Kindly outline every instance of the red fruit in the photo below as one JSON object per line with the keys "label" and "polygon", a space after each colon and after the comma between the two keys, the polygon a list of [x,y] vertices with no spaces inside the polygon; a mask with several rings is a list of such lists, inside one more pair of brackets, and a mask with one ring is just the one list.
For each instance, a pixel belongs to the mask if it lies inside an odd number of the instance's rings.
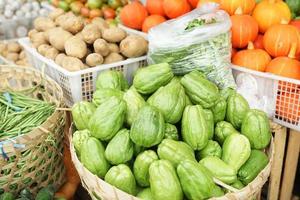
{"label": "red fruit", "polygon": [[148,11],[151,15],[159,15],[163,16],[165,15],[163,7],[163,0],[147,0],[146,5],[146,7]]}
{"label": "red fruit", "polygon": [[149,29],[167,20],[162,16],[158,15],[150,15],[152,16],[148,16],[145,20],[142,27],[142,31],[147,33]]}
{"label": "red fruit", "polygon": [[123,24],[126,26],[130,28],[141,30],[144,21],[148,15],[148,13],[145,7],[140,3],[136,1],[133,2],[127,5],[121,10],[120,14],[120,18]]}

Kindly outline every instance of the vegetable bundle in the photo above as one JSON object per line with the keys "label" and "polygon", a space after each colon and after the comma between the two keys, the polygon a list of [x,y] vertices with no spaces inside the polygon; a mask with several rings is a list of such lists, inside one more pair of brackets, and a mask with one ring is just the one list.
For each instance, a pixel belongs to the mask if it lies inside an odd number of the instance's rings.
{"label": "vegetable bundle", "polygon": [[[120,71],[107,71],[100,74],[97,80],[97,88],[93,98],[93,103],[85,102],[78,102],[72,109],[73,120],[78,130],[73,134],[73,142],[78,156],[83,165],[94,174],[116,187],[132,195],[136,195],[142,199],[161,199],[180,200],[184,198],[194,200],[223,196],[227,191],[214,183],[213,178],[239,189],[252,182],[268,163],[268,157],[262,150],[269,145],[271,138],[271,132],[268,119],[264,112],[250,109],[246,100],[232,89],[221,90],[202,73],[198,71],[193,71],[181,77],[175,77],[168,63],[162,63],[139,69],[134,78],[132,86],[128,89],[128,85]],[[138,192],[138,187],[142,188]]]}

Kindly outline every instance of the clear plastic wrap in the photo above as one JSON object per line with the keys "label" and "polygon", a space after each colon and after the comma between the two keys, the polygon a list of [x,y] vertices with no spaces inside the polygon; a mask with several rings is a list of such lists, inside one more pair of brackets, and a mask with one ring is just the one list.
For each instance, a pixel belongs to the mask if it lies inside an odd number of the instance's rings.
{"label": "clear plastic wrap", "polygon": [[[217,10],[217,4],[206,4],[206,5],[187,14],[179,18],[168,21],[151,29],[148,36],[149,42],[148,62],[152,64],[155,63],[168,62],[176,75],[183,75],[196,69],[203,72],[209,79],[217,84],[221,88],[228,88],[226,87],[236,88],[232,72],[230,68],[231,64],[231,36],[230,32],[231,24],[230,18],[226,12],[221,10]],[[204,24],[194,26],[190,26],[195,19],[204,21]]]}

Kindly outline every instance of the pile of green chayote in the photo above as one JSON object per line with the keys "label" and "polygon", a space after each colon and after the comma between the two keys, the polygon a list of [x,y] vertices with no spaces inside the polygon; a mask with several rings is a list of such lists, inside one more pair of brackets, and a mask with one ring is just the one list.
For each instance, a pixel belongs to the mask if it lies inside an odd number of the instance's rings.
{"label": "pile of green chayote", "polygon": [[227,191],[215,184],[213,177],[236,188],[240,189],[252,181],[268,163],[268,157],[261,151],[269,145],[271,138],[271,133],[268,118],[264,112],[250,109],[246,100],[232,89],[219,90],[217,86],[209,80],[199,71],[193,71],[181,77],[175,77],[168,63],[162,63],[142,68],[137,71],[133,81],[133,85],[129,88],[128,83],[120,71],[105,71],[99,75],[96,83],[97,89],[94,94],[93,102],[79,102],[72,107],[72,114],[77,130],[73,135],[73,142],[79,158],[85,167],[93,173],[112,185],[132,195],[136,195],[142,199],[167,200],[180,200],[184,198],[192,200],[204,199],[224,195]]}

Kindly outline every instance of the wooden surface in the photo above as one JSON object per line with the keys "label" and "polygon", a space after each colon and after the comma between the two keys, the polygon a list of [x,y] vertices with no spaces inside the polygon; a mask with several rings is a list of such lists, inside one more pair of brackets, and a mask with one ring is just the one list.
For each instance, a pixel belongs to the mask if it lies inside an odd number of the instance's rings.
{"label": "wooden surface", "polygon": [[288,148],[287,148],[285,164],[283,178],[281,186],[280,199],[281,200],[290,200],[292,197],[293,188],[295,179],[298,161],[300,149],[300,133],[294,130],[290,130],[290,132],[288,142]]}
{"label": "wooden surface", "polygon": [[268,193],[268,199],[271,200],[277,200],[279,195],[280,186],[282,170],[285,152],[285,147],[287,135],[287,129],[283,126],[279,131],[274,134],[275,155],[275,158],[274,158],[270,176],[269,186]]}

